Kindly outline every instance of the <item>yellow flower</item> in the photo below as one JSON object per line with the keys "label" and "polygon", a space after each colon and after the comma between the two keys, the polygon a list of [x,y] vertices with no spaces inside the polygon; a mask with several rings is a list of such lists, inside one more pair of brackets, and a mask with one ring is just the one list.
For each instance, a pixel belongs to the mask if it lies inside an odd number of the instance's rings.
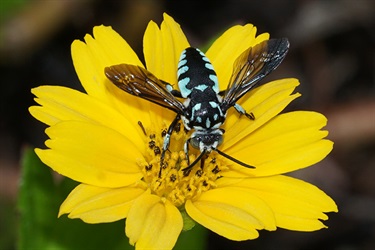
{"label": "yellow flower", "polygon": [[[175,86],[177,82],[177,64],[181,51],[190,46],[180,27],[171,17],[165,14],[160,28],[153,22],[149,23],[144,36],[144,52],[145,66],[126,42],[111,27],[99,26],[94,28],[93,35],[85,35],[85,42],[76,40],[72,44],[72,58],[78,76],[87,94],[66,87],[42,86],[32,90],[39,105],[30,107],[30,112],[35,118],[48,125],[46,132],[50,139],[46,141],[47,149],[36,149],[37,154],[43,162],[59,173],[81,183],[70,194],[61,206],[59,215],[68,214],[69,218],[79,218],[88,223],[102,223],[126,219],[126,234],[132,244],[139,248],[171,249],[184,227],[184,220],[191,219],[209,229],[229,239],[239,241],[257,238],[259,229],[274,230],[278,227],[297,231],[313,231],[326,227],[321,221],[328,219],[326,212],[338,211],[334,201],[315,186],[283,174],[312,165],[320,161],[331,151],[333,143],[325,138],[329,132],[320,129],[326,125],[326,118],[319,113],[304,111],[280,113],[289,103],[300,95],[292,92],[299,83],[297,79],[284,79],[271,82],[249,92],[239,103],[256,117],[255,121],[239,116],[233,108],[229,110],[223,128],[226,132],[220,150],[231,156],[257,168],[244,168],[213,152],[205,159],[203,169],[198,163],[188,175],[180,170],[187,166],[182,145],[190,135],[181,127],[172,134],[170,147],[165,159],[166,166],[159,177],[160,163],[160,152],[167,127],[176,115],[171,111],[121,91],[105,77],[104,67],[124,63],[144,66],[157,77]],[[244,50],[270,38],[266,33],[256,36],[256,28],[249,24],[231,28],[215,41],[206,53],[216,71],[221,89],[225,89],[231,75],[233,62]],[[199,152],[192,149],[189,157],[193,160]]]}

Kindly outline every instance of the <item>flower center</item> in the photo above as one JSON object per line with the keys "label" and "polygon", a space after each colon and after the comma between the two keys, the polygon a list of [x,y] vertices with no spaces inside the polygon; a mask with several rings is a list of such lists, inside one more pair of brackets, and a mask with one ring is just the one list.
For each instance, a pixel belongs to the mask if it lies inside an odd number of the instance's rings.
{"label": "flower center", "polygon": [[[201,161],[196,164],[187,171],[182,170],[188,166],[185,153],[183,149],[185,141],[189,138],[190,132],[186,131],[181,123],[177,124],[170,138],[170,145],[164,156],[163,166],[161,166],[160,160],[164,139],[167,133],[167,129],[166,125],[161,131],[155,131],[151,129],[145,128],[139,123],[146,137],[146,142],[147,148],[145,157],[148,163],[139,163],[144,175],[143,181],[145,182],[154,194],[169,200],[177,207],[181,206],[189,199],[193,199],[202,193],[216,186],[215,182],[220,176],[220,172],[228,168],[216,158],[216,153],[213,152],[203,157]],[[191,164],[201,152],[190,147],[189,154],[189,160]]]}

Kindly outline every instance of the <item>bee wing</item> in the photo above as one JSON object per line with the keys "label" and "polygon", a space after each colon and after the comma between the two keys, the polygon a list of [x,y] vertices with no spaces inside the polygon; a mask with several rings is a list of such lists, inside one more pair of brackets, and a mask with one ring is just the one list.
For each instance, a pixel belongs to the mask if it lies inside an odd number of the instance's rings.
{"label": "bee wing", "polygon": [[157,104],[163,107],[170,109],[179,114],[183,114],[185,109],[184,105],[180,101],[175,98],[171,92],[167,89],[165,84],[151,73],[145,69],[141,67],[133,65],[125,64],[119,64],[121,65],[116,65],[105,68],[105,73],[108,79],[112,82],[118,87],[128,93],[132,95],[137,96]]}
{"label": "bee wing", "polygon": [[256,86],[258,82],[275,69],[276,69],[285,57],[289,47],[289,42],[285,37],[280,39],[271,39],[263,42],[253,47],[251,47],[242,53],[235,61],[233,67],[233,72],[227,89],[224,93],[222,104],[222,109],[225,111],[235,104],[239,99],[255,86]]}

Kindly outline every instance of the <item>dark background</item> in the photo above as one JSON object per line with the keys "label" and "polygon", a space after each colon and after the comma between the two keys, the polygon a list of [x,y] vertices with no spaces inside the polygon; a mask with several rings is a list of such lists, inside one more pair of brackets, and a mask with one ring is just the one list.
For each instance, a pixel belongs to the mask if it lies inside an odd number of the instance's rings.
{"label": "dark background", "polygon": [[207,249],[375,249],[375,0],[282,0],[225,0],[221,1],[153,0],[126,1],[104,0],[13,0],[1,0],[0,5],[0,225],[0,248],[13,249],[15,239],[15,206],[17,194],[20,158],[25,147],[43,147],[45,127],[30,116],[26,108],[34,104],[30,89],[40,85],[60,85],[82,90],[74,70],[70,55],[70,44],[75,39],[83,39],[84,35],[92,32],[93,26],[102,24],[110,25],[123,36],[142,58],[142,36],[148,22],[152,20],[160,24],[163,12],[170,14],[181,26],[193,46],[207,47],[210,42],[230,26],[237,24],[252,23],[258,27],[258,33],[269,32],[272,37],[289,37],[291,48],[285,61],[267,80],[285,77],[297,77],[301,83],[297,90],[304,95],[289,105],[288,110],[306,109],[319,111],[328,117],[329,138],[335,142],[334,150],[324,161],[311,168],[299,171],[292,174],[318,186],[334,198],[339,207],[339,214],[330,214],[330,218],[326,223],[330,228],[312,233],[293,232],[279,229],[275,232],[260,231],[260,239],[244,242],[233,242],[211,233]]}

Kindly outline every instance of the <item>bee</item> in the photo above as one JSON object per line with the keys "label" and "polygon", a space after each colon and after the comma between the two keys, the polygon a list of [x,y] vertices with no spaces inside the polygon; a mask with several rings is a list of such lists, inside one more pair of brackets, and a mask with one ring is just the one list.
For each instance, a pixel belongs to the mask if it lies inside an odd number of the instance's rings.
{"label": "bee", "polygon": [[[184,144],[184,150],[188,166],[182,170],[187,172],[204,156],[213,151],[234,162],[248,168],[255,168],[226,154],[217,148],[223,143],[224,131],[221,127],[225,121],[228,109],[232,107],[241,115],[245,115],[249,120],[255,120],[254,115],[246,111],[236,102],[254,87],[259,85],[260,80],[277,68],[286,56],[289,48],[289,43],[287,38],[267,40],[247,49],[235,60],[231,77],[227,89],[223,91],[219,90],[218,78],[210,61],[199,49],[190,47],[182,51],[178,64],[177,75],[179,90],[173,89],[171,84],[159,79],[150,72],[139,66],[127,64],[116,65],[105,68],[105,74],[109,80],[119,88],[130,94],[147,100],[175,112],[176,116],[169,126],[165,135],[160,160],[160,176],[165,154],[169,147],[171,134],[181,119],[186,131],[194,130]],[[189,145],[200,150],[200,154],[191,164],[189,160]],[[178,99],[184,99],[183,103]]]}

